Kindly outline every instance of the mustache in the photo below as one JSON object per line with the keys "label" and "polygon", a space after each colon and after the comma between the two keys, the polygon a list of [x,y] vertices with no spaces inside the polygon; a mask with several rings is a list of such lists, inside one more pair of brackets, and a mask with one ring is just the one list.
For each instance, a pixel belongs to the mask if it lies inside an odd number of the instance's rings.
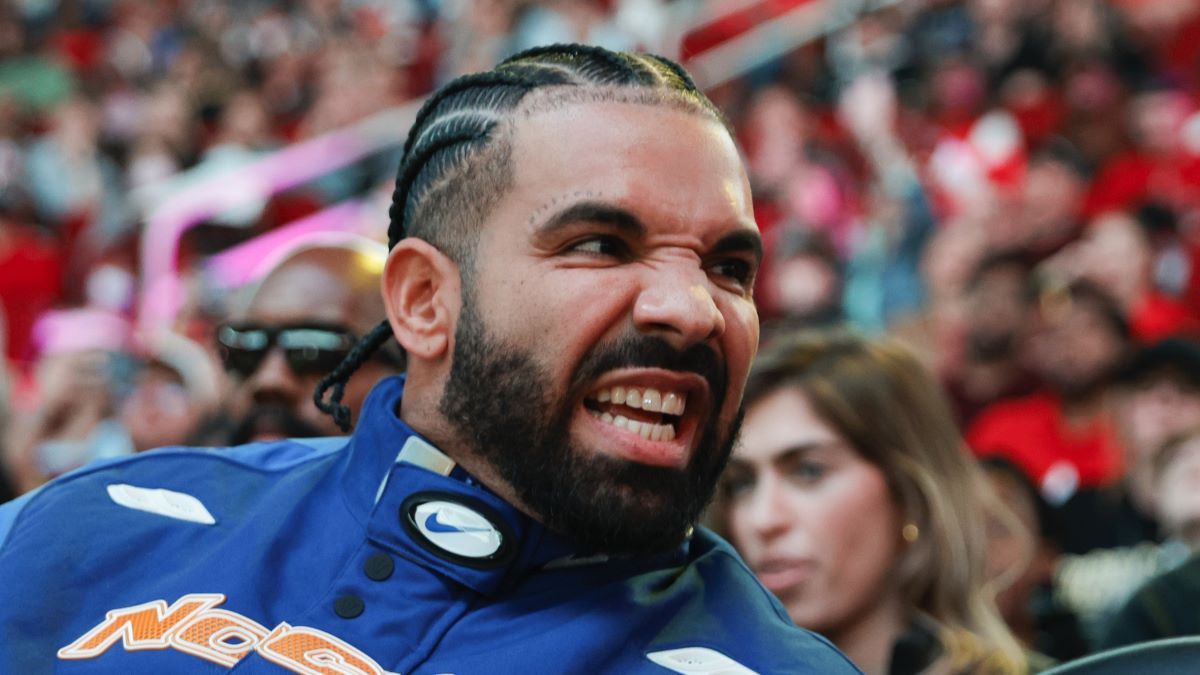
{"label": "mustache", "polygon": [[260,404],[252,409],[243,417],[230,434],[230,444],[238,445],[250,442],[253,438],[261,433],[274,433],[290,438],[307,438],[324,436],[328,434],[295,415],[286,406],[273,404]]}
{"label": "mustache", "polygon": [[614,342],[598,345],[585,356],[573,379],[571,389],[575,392],[606,372],[622,368],[658,368],[680,372],[694,373],[705,379],[719,404],[724,397],[727,381],[727,374],[723,363],[711,347],[703,343],[694,344],[681,352],[661,337],[640,335],[627,335]]}

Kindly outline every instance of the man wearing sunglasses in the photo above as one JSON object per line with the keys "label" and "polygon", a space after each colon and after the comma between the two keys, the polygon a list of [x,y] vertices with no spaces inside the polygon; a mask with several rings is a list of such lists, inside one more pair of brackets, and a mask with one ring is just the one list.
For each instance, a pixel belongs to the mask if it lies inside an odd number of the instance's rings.
{"label": "man wearing sunglasses", "polygon": [[[228,443],[236,445],[246,442],[337,435],[341,432],[331,419],[316,407],[312,395],[317,383],[345,358],[359,338],[373,326],[384,312],[379,290],[380,274],[386,253],[379,244],[365,240],[350,240],[306,245],[296,249],[272,267],[252,293],[245,307],[236,313],[234,319],[217,327],[215,337],[217,349],[232,383],[232,396],[226,408],[233,421]],[[346,396],[357,411],[370,389],[380,378],[403,371],[403,360],[398,345],[391,344],[364,363],[360,379],[347,385]]]}
{"label": "man wearing sunglasses", "polygon": [[[244,673],[646,673],[857,673],[829,642],[797,628],[726,543],[695,524],[736,437],[744,382],[757,346],[758,322],[751,293],[761,252],[745,171],[720,115],[680,67],[663,59],[578,45],[558,45],[525,51],[488,71],[448,83],[424,105],[409,133],[390,212],[391,249],[382,282],[385,320],[365,334],[316,391],[349,439],[304,439],[252,444],[215,453],[165,452],[75,475],[0,512],[0,672],[212,672],[217,665]],[[281,368],[296,344],[316,355],[333,334],[283,333],[277,315],[271,331],[245,324],[226,334],[227,347],[251,353],[268,345]],[[396,340],[406,350],[407,376],[383,379],[361,405],[346,405],[375,352]],[[316,284],[292,292],[304,307],[319,307]],[[804,566],[790,571],[803,585]]]}

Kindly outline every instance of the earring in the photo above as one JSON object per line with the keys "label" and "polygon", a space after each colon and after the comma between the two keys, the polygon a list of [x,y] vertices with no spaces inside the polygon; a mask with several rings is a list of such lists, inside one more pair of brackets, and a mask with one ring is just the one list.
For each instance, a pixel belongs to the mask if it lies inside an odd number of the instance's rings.
{"label": "earring", "polygon": [[902,538],[909,543],[914,543],[919,539],[920,533],[918,526],[914,523],[911,522],[904,525],[901,530]]}

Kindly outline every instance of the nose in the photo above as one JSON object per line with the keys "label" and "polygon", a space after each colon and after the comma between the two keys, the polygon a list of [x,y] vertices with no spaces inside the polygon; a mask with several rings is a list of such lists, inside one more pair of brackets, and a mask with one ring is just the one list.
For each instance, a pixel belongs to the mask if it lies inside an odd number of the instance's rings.
{"label": "nose", "polygon": [[681,349],[719,337],[725,330],[725,320],[713,297],[707,276],[694,262],[681,262],[656,270],[639,294],[634,309],[634,323],[640,331],[659,334]]}
{"label": "nose", "polygon": [[776,479],[764,476],[757,482],[748,504],[747,522],[757,537],[764,540],[769,540],[786,531],[791,525],[789,514],[783,503],[782,487]]}
{"label": "nose", "polygon": [[282,349],[273,345],[264,357],[262,361],[246,383],[253,399],[257,403],[277,403],[292,404],[303,394],[301,384],[289,365]]}

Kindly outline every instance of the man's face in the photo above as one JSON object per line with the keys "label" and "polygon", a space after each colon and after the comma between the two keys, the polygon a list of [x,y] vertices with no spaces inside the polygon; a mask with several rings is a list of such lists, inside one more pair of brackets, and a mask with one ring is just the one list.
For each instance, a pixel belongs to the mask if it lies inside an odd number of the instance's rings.
{"label": "man's face", "polygon": [[992,361],[1015,356],[1020,345],[1020,337],[1028,319],[1029,305],[1023,297],[1025,281],[1024,272],[1019,266],[994,268],[982,276],[967,294],[966,308],[968,320],[968,347],[972,356],[981,361]]}
{"label": "man's face", "polygon": [[1200,437],[1193,437],[1178,447],[1177,453],[1162,470],[1157,482],[1157,516],[1167,534],[1184,540],[1193,547],[1200,545],[1200,482]]}
{"label": "man's face", "polygon": [[1123,340],[1092,300],[1082,300],[1058,308],[1044,317],[1030,350],[1035,369],[1063,396],[1069,399],[1084,397],[1096,392],[1107,383],[1125,348]]}
{"label": "man's face", "polygon": [[605,551],[666,548],[680,541],[709,496],[735,432],[744,380],[758,343],[758,319],[750,294],[760,253],[746,178],[729,135],[712,120],[664,108],[615,103],[590,103],[564,107],[517,122],[513,140],[514,186],[484,225],[455,336],[454,361],[440,409],[460,430],[459,442],[500,481],[500,490],[552,527]]}
{"label": "man's face", "polygon": [[[231,410],[235,423],[231,443],[284,438],[336,435],[342,433],[328,416],[317,409],[312,399],[315,386],[336,364],[336,356],[324,360],[333,362],[319,368],[290,357],[277,339],[241,373],[231,372],[233,387]],[[317,264],[294,262],[273,273],[258,290],[245,314],[232,326],[273,330],[288,328],[317,328],[332,334],[342,332],[362,334],[362,321],[355,314],[357,303],[352,290],[336,271]],[[348,384],[344,402],[357,412],[370,387],[387,371],[380,362],[367,362]],[[343,354],[348,344],[336,346]]]}

